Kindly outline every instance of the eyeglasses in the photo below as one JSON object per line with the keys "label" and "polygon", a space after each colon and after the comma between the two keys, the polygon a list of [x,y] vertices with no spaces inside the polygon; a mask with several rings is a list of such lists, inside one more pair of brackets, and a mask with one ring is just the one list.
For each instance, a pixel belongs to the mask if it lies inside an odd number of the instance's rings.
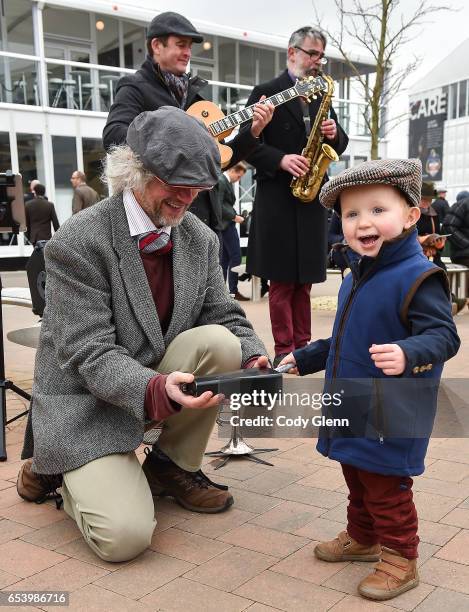
{"label": "eyeglasses", "polygon": [[295,49],[300,50],[306,54],[312,59],[319,59],[321,60],[321,64],[326,64],[328,60],[327,59],[324,52],[320,52],[316,50],[306,50],[299,46],[294,46]]}

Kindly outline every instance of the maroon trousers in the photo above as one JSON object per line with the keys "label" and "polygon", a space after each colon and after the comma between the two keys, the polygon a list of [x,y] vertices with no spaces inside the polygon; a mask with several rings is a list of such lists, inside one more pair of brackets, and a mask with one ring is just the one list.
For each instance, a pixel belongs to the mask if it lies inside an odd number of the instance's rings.
{"label": "maroon trousers", "polygon": [[269,304],[271,324],[275,347],[275,355],[286,354],[307,345],[311,338],[311,309],[310,298],[311,284],[286,283],[270,281],[269,294]]}
{"label": "maroon trousers", "polygon": [[417,549],[419,541],[417,533],[418,524],[417,513],[413,500],[412,487],[413,481],[410,477],[390,476],[371,473],[345,464],[341,464],[344,476],[350,492],[347,513],[348,522],[347,529],[348,534],[359,543],[365,545],[380,544],[396,551],[407,559],[413,559],[418,557]]}

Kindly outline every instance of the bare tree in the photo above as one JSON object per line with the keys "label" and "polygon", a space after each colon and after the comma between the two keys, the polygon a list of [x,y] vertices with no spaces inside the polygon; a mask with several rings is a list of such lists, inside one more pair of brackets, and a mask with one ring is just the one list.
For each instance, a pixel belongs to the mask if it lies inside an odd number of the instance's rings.
{"label": "bare tree", "polygon": [[[415,10],[411,11],[408,4],[399,0],[379,0],[374,2],[365,0],[334,0],[339,19],[338,31],[324,26],[316,8],[316,20],[323,31],[327,34],[330,41],[340,52],[352,75],[356,77],[363,91],[365,103],[363,118],[371,136],[370,158],[375,160],[378,156],[378,143],[380,135],[385,136],[405,115],[389,119],[383,110],[390,99],[400,91],[404,81],[419,65],[420,59],[416,57],[409,61],[405,67],[393,70],[393,61],[411,37],[415,37],[417,26],[423,26],[431,15],[440,11],[452,10],[448,7],[430,5],[427,0],[420,0]],[[360,70],[359,62],[352,60],[348,49],[351,40],[357,41],[375,59],[376,71],[374,80],[367,79]]]}

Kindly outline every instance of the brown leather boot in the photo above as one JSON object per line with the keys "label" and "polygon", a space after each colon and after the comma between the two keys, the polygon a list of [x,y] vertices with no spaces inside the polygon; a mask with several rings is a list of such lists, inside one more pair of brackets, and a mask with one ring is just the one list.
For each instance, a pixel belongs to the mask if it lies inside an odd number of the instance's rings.
{"label": "brown leather boot", "polygon": [[333,541],[322,542],[316,545],[314,552],[317,558],[329,562],[352,561],[365,561],[374,562],[380,560],[381,546],[378,544],[368,546],[360,544],[348,535],[347,531],[342,531]]}
{"label": "brown leather boot", "polygon": [[419,578],[416,565],[417,559],[409,560],[403,557],[393,550],[383,547],[381,560],[375,567],[375,571],[361,581],[358,587],[358,592],[364,597],[375,600],[387,600],[395,597],[415,587],[419,584]]}
{"label": "brown leather boot", "polygon": [[227,486],[214,484],[202,471],[190,472],[184,470],[171,461],[161,461],[149,448],[145,449],[146,458],[142,466],[153,496],[172,496],[182,506],[191,511],[205,513],[217,513],[227,510],[234,502],[232,495],[227,491]]}
{"label": "brown leather boot", "polygon": [[17,492],[20,497],[27,501],[41,503],[50,497],[57,498],[58,496],[56,489],[62,486],[62,475],[49,475],[34,473],[31,468],[32,464],[32,459],[28,459],[21,467],[18,475],[17,484]]}

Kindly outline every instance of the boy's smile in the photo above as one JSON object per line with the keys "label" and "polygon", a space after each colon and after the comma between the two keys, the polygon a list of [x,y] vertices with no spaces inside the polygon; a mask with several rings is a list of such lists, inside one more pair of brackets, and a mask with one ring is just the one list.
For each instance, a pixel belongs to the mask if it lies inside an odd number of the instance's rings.
{"label": "boy's smile", "polygon": [[386,185],[375,184],[352,187],[344,190],[340,197],[342,217],[342,225],[345,239],[350,247],[359,254],[371,257],[376,257],[384,241],[393,239],[400,235],[402,231],[409,228],[416,223],[420,215],[419,209],[408,205],[405,199],[396,188]]}

